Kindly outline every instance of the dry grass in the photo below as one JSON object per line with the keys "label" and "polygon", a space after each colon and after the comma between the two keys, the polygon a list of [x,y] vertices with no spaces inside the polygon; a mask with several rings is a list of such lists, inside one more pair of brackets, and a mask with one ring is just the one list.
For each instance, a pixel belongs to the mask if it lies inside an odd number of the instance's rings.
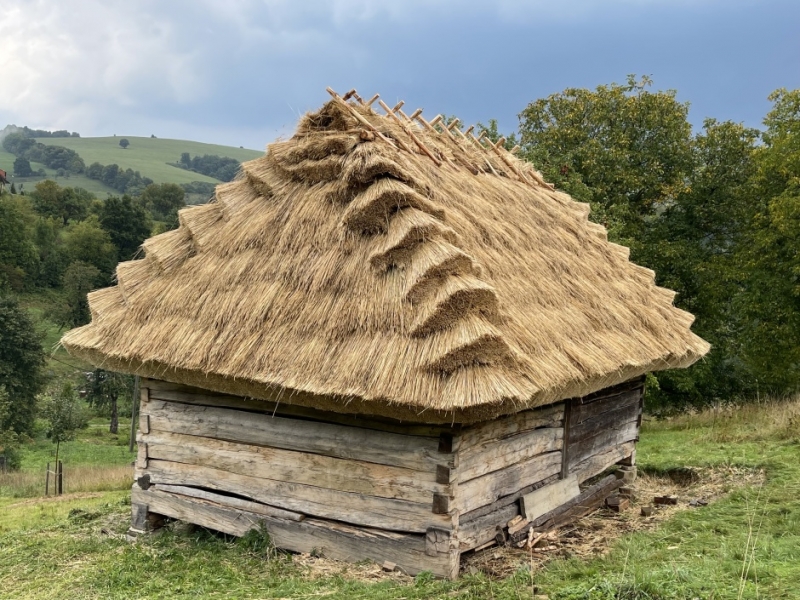
{"label": "dry grass", "polygon": [[398,121],[337,99],[302,119],[294,138],[270,145],[267,155],[245,164],[240,179],[218,187],[216,202],[182,211],[180,228],[146,241],[144,260],[119,264],[117,286],[90,294],[93,323],[64,335],[63,344],[74,354],[110,369],[267,400],[282,392],[282,401],[332,410],[432,422],[471,422],[596,391],[654,370],[690,365],[708,350],[707,344],[689,331],[692,316],[672,306],[672,294],[654,286],[653,273],[629,262],[627,249],[607,242],[603,228],[588,221],[588,207],[542,184],[533,168],[501,149],[488,149],[468,139]]}
{"label": "dry grass", "polygon": [[[762,485],[765,477],[763,470],[727,467],[703,469],[676,469],[661,475],[643,473],[633,484],[634,495],[628,508],[618,513],[605,509],[601,509],[579,520],[573,524],[550,533],[539,548],[528,550],[509,547],[493,547],[482,551],[464,555],[461,566],[467,572],[480,572],[495,578],[509,577],[522,565],[528,565],[535,571],[542,568],[553,559],[575,557],[586,559],[604,555],[614,546],[615,541],[630,533],[653,530],[679,512],[695,509],[689,503],[699,499],[712,504],[737,487]],[[654,496],[676,495],[679,503],[674,506],[658,506],[651,517],[641,516],[641,507],[652,504]]]}
{"label": "dry grass", "polygon": [[776,440],[794,439],[800,437],[800,396],[789,399],[780,399],[770,398],[745,404],[720,403],[700,411],[690,411],[681,415],[662,420],[648,420],[647,427],[652,431],[702,427],[707,429],[708,441],[720,443],[733,443],[745,441]]}
{"label": "dry grass", "polygon": [[[91,466],[87,465],[71,467],[67,464],[64,469],[64,494],[120,490],[130,489],[133,479],[133,468],[129,466]],[[20,471],[5,473],[0,473],[0,496],[29,497],[43,496],[45,488],[45,469],[40,472]],[[53,479],[51,474],[50,490],[52,495],[53,487]]]}

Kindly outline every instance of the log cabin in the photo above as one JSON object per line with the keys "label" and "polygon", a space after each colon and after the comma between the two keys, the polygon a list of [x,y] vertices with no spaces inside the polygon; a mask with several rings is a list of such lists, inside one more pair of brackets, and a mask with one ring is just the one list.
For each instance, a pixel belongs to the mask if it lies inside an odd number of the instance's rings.
{"label": "log cabin", "polygon": [[92,322],[65,334],[62,342],[69,352],[102,367],[141,376],[138,455],[132,492],[132,532],[146,532],[171,517],[238,536],[263,527],[277,547],[351,561],[389,562],[410,574],[428,570],[441,577],[457,577],[461,553],[563,524],[620,485],[603,473],[619,464],[633,466],[641,417],[644,376],[651,371],[689,366],[708,352],[709,345],[690,331],[693,316],[673,306],[674,293],[656,286],[653,272],[630,262],[628,249],[609,242],[604,227],[588,221],[589,207],[552,188],[535,169],[503,146],[455,126],[387,105],[377,96],[366,102],[354,90],[342,96],[328,89],[332,97],[319,111],[303,116],[293,137],[270,144],[264,157],[245,163],[236,181],[218,186],[214,202],[180,211],[180,227],[144,241],[142,259],[119,264],[116,285],[89,294]]}

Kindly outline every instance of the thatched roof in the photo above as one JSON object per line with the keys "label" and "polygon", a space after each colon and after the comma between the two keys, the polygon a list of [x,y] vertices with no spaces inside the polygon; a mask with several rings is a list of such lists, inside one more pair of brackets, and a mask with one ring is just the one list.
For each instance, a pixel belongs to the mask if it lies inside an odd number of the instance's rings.
{"label": "thatched roof", "polygon": [[180,211],[180,227],[144,242],[144,259],[118,265],[118,285],[89,294],[93,322],[67,333],[61,341],[71,353],[107,368],[262,399],[274,399],[332,410],[431,422],[474,421],[596,391],[654,370],[688,366],[706,353],[709,345],[690,331],[693,316],[672,306],[673,293],[654,286],[653,272],[628,262],[628,249],[608,242],[604,228],[588,221],[589,207],[546,185],[534,169],[497,145],[413,114],[408,118],[397,106],[381,116],[352,92],[303,117],[293,138],[271,144],[264,157],[245,163],[237,181],[218,186],[214,202]]}

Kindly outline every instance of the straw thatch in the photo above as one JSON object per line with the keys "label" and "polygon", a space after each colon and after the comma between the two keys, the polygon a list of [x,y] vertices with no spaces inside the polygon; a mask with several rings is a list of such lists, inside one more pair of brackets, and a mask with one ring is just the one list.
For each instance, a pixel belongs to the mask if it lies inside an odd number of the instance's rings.
{"label": "straw thatch", "polygon": [[503,150],[426,122],[377,113],[363,103],[347,102],[337,96],[317,113],[305,115],[292,139],[271,144],[265,157],[246,163],[238,180],[218,187],[215,202],[180,211],[180,228],[145,241],[143,259],[118,265],[118,285],[89,294],[93,323],[66,333],[62,342],[71,353],[108,368],[236,394],[324,408],[430,422],[473,421],[592,392],[653,370],[688,366],[708,351],[708,344],[689,331],[694,317],[672,306],[673,293],[654,286],[652,272],[628,262],[628,249],[607,242],[604,228],[587,221],[588,208],[546,185],[532,168]]}

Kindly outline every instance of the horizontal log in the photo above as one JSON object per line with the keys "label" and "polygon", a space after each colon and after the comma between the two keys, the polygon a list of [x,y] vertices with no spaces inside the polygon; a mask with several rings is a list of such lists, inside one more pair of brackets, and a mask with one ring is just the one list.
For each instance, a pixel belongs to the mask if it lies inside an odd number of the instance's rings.
{"label": "horizontal log", "polygon": [[542,454],[561,450],[563,443],[563,429],[550,427],[527,431],[508,437],[470,446],[463,446],[459,456],[459,465],[458,469],[459,481],[464,482],[489,473],[500,470]]}
{"label": "horizontal log", "polygon": [[[358,525],[404,532],[424,533],[430,527],[452,530],[457,520],[453,514],[437,515],[432,512],[432,500],[425,504],[414,503],[402,500],[382,498],[361,494],[336,491],[309,485],[293,484],[238,474],[216,468],[159,460],[150,460],[146,473],[153,485],[165,484],[204,488],[237,495],[260,503],[311,516],[335,520]],[[145,475],[144,471],[136,471],[136,478]]]}
{"label": "horizontal log", "polygon": [[574,420],[570,423],[569,443],[574,443],[592,437],[598,433],[631,421],[637,420],[641,410],[638,403],[617,407],[608,405],[607,410],[590,419],[585,420],[578,425]]}
{"label": "horizontal log", "polygon": [[535,429],[545,427],[561,427],[564,414],[564,403],[559,403],[550,406],[524,411],[514,414],[464,428],[460,433],[462,449],[468,449],[489,442],[489,443]]}
{"label": "horizontal log", "polygon": [[588,404],[596,401],[603,400],[622,393],[632,390],[643,389],[644,385],[644,377],[639,377],[617,385],[603,389],[594,393],[578,399],[581,404]]}
{"label": "horizontal log", "polygon": [[480,507],[469,512],[460,514],[459,519],[460,527],[466,526],[472,521],[493,512],[497,512],[503,508],[513,504],[518,511],[518,502],[520,498],[526,494],[559,480],[559,474],[554,474],[542,480],[527,486],[518,491],[503,497],[490,504]]}
{"label": "horizontal log", "polygon": [[298,521],[285,520],[224,506],[197,498],[188,498],[155,489],[143,490],[134,485],[131,502],[135,505],[146,505],[150,512],[193,523],[212,529],[239,536],[264,525],[273,544],[277,547],[298,552],[312,553],[316,552],[332,559],[353,562],[368,560],[381,564],[387,561],[392,562],[411,575],[424,571],[430,571],[441,577],[454,578],[458,575],[458,553],[453,551],[430,556],[426,554],[425,535],[400,534],[376,529],[363,529],[317,519]]}
{"label": "horizontal log", "polygon": [[623,423],[616,423],[586,439],[568,444],[569,466],[569,472],[576,465],[593,455],[601,453],[610,448],[638,439],[639,428],[636,419]]}
{"label": "horizontal log", "polygon": [[197,498],[213,502],[221,506],[226,506],[233,509],[242,509],[257,514],[295,521],[300,521],[304,519],[305,515],[233,496],[219,494],[207,490],[191,487],[174,485],[160,484],[152,487],[153,489],[191,498]]}
{"label": "horizontal log", "polygon": [[586,404],[576,403],[572,406],[572,422],[576,425],[597,417],[611,410],[617,410],[630,407],[640,407],[642,395],[642,390],[637,388],[616,394],[600,400]]}
{"label": "horizontal log", "polygon": [[620,461],[632,455],[635,451],[635,442],[631,441],[617,446],[610,447],[604,451],[589,457],[578,463],[571,468],[570,473],[574,475],[580,483],[601,473]]}
{"label": "horizontal log", "polygon": [[283,482],[304,484],[320,488],[387,498],[400,499],[423,504],[430,504],[435,493],[449,494],[450,486],[436,483],[436,472],[426,473],[360,461],[336,458],[322,455],[224,441],[211,438],[164,432],[151,429],[151,434],[139,434],[139,442],[146,444],[149,460],[155,459],[215,468],[237,474]]}
{"label": "horizontal log", "polygon": [[531,484],[551,476],[561,471],[561,451],[541,454],[498,471],[458,484],[457,503],[461,513],[469,512],[483,506],[493,503],[502,497],[510,495]]}
{"label": "horizontal log", "polygon": [[217,406],[262,413],[278,416],[293,417],[340,424],[354,427],[427,437],[438,437],[441,432],[459,432],[460,424],[444,425],[433,425],[409,423],[388,418],[353,415],[320,410],[281,402],[279,398],[272,401],[216,393],[208,390],[151,379],[142,379],[141,385],[149,389],[149,398],[209,406]]}
{"label": "horizontal log", "polygon": [[474,549],[495,539],[497,532],[497,526],[504,527],[506,523],[519,514],[519,508],[517,503],[511,503],[489,513],[483,515],[459,526],[458,537],[460,548],[462,552]]}
{"label": "horizontal log", "polygon": [[151,399],[142,405],[142,418],[148,417],[150,430],[205,437],[309,453],[399,467],[432,473],[441,465],[452,466],[454,455],[438,452],[439,438],[406,435],[329,423],[274,416],[268,414],[247,412],[240,410]]}

